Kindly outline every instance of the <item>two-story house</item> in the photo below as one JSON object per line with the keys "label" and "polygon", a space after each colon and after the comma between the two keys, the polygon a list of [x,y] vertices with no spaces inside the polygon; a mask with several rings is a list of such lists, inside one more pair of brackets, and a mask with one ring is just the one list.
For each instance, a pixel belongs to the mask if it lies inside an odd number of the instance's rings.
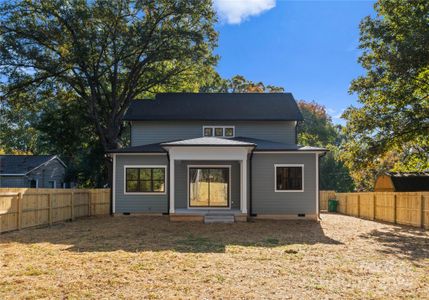
{"label": "two-story house", "polygon": [[131,123],[131,146],[111,151],[113,162],[113,213],[169,213],[171,220],[212,220],[218,218],[245,221],[248,217],[265,218],[298,218],[317,219],[319,210],[319,160],[327,150],[323,148],[297,145],[297,125],[303,118],[291,93],[162,93],[153,100],[133,101],[123,119]]}

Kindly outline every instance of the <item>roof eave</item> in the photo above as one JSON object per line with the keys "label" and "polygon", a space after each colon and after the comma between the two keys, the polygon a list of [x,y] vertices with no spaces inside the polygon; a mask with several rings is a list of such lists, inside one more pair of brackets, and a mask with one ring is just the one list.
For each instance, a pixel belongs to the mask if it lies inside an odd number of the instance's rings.
{"label": "roof eave", "polygon": [[237,121],[252,121],[256,122],[277,121],[289,121],[291,122],[296,121],[298,122],[303,121],[302,115],[301,118],[267,118],[263,119],[249,118],[154,118],[156,117],[151,118],[147,118],[137,117],[129,118],[125,116],[122,120],[125,121],[204,121],[226,121],[230,122]]}

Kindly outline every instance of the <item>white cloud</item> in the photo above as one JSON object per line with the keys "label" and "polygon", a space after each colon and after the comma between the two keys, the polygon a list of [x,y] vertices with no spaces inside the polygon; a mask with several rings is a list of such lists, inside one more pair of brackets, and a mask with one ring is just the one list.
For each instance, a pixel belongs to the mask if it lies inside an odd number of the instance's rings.
{"label": "white cloud", "polygon": [[345,120],[341,117],[345,110],[345,108],[338,109],[330,108],[326,108],[327,113],[330,115],[334,124],[338,124],[343,125],[345,124]]}
{"label": "white cloud", "polygon": [[245,20],[249,17],[258,15],[265,11],[269,10],[275,7],[276,0],[213,0],[214,6],[217,11],[220,18],[223,21],[230,24],[238,24]]}

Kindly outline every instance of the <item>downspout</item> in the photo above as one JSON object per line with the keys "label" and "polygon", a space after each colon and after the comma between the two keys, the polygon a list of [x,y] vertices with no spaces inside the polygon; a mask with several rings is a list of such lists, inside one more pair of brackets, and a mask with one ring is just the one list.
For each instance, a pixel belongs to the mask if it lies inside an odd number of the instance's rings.
{"label": "downspout", "polygon": [[319,193],[318,198],[318,220],[320,220],[320,155],[317,155],[317,157],[318,163],[317,161],[318,167],[318,195]]}
{"label": "downspout", "polygon": [[257,214],[253,214],[252,207],[252,189],[253,191],[252,184],[252,170],[253,166],[252,162],[253,154],[255,147],[254,147],[251,152],[250,154],[249,161],[249,213],[250,217],[255,217],[256,215]]}
{"label": "downspout", "polygon": [[111,160],[110,162],[111,164],[111,168],[110,168],[112,173],[108,176],[110,177],[109,182],[111,192],[110,193],[110,212],[109,210],[110,216],[114,216],[113,209],[113,204],[114,206],[113,199],[113,195],[115,191],[114,190],[113,186],[115,183],[113,179],[114,173],[116,171],[114,167],[114,161],[115,159],[114,154],[108,154],[104,157],[112,159]]}
{"label": "downspout", "polygon": [[170,213],[170,189],[171,185],[170,180],[170,158],[169,151],[165,151],[167,152],[168,166],[167,171],[167,175],[168,181],[167,179],[168,184],[167,195],[167,212],[162,214],[165,215],[169,215]]}
{"label": "downspout", "polygon": [[319,221],[321,219],[320,216],[321,215],[320,212],[320,158],[324,157],[326,154],[326,152],[322,153],[324,154],[318,155],[318,179],[319,177],[318,184],[318,191],[319,195],[318,200],[318,217]]}

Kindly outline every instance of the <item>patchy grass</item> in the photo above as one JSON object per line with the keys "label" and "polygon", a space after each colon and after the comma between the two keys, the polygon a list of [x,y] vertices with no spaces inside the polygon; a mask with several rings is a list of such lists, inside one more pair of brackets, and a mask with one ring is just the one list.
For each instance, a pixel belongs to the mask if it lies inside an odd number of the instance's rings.
{"label": "patchy grass", "polygon": [[35,298],[138,298],[157,299],[180,298],[232,298],[236,299],[285,298],[429,298],[429,233],[418,229],[372,222],[347,216],[324,214],[321,223],[299,221],[261,221],[231,224],[170,223],[166,217],[149,217],[135,216],[92,218],[41,229],[32,229],[0,235],[0,299]]}

